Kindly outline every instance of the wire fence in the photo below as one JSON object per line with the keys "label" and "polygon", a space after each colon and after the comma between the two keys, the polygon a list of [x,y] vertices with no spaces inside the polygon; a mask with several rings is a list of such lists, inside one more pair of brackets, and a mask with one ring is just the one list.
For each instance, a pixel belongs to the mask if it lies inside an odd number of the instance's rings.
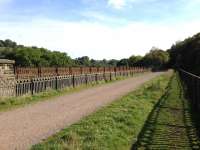
{"label": "wire fence", "polygon": [[183,69],[179,69],[179,74],[186,87],[187,94],[189,97],[191,101],[191,104],[194,109],[199,111],[200,109],[200,77],[184,70]]}

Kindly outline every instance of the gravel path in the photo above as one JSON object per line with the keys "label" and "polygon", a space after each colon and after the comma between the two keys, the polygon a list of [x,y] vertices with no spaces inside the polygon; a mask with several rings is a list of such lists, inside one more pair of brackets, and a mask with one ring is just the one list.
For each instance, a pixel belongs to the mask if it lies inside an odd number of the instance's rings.
{"label": "gravel path", "polygon": [[62,129],[67,126],[78,121],[83,117],[93,112],[99,108],[105,105],[135,89],[142,84],[147,81],[163,73],[149,73],[145,74],[124,80],[88,89],[75,93],[62,96],[56,98],[52,101],[45,101],[30,105],[10,111],[0,113],[0,150],[24,150],[29,149],[32,145],[37,143]]}

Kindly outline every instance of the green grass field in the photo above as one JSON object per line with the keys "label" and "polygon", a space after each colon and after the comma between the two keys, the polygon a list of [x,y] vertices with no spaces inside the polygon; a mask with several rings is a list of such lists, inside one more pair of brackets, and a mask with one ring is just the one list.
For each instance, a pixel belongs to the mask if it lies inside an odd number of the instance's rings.
{"label": "green grass field", "polygon": [[143,85],[142,87],[135,91],[130,93],[122,98],[105,107],[101,109],[89,116],[83,119],[79,122],[68,127],[67,127],[55,135],[45,140],[41,143],[32,147],[32,150],[62,150],[60,149],[69,150],[121,150],[130,149],[133,143],[137,142],[137,137],[144,125],[145,121],[148,117],[149,113],[151,112],[155,105],[162,96],[166,91],[167,86],[171,76],[171,73],[167,73]]}

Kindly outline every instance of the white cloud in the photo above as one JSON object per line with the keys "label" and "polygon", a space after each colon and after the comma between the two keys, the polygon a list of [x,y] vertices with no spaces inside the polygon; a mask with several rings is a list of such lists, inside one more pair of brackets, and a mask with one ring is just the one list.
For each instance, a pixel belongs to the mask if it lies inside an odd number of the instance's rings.
{"label": "white cloud", "polygon": [[81,12],[80,15],[89,19],[95,21],[106,23],[114,24],[119,25],[127,23],[129,21],[125,18],[120,18],[120,19],[117,17],[113,17],[112,15],[112,17],[98,12],[96,11],[84,11],[86,12]]}
{"label": "white cloud", "polygon": [[126,4],[126,0],[108,0],[108,5],[113,7],[117,9],[119,9],[123,8]]}
{"label": "white cloud", "polygon": [[118,59],[128,57],[134,54],[139,55],[137,54],[144,55],[153,46],[159,47],[163,49],[171,48],[169,47],[178,40],[182,40],[187,37],[199,32],[200,21],[196,22],[176,24],[154,24],[134,22],[128,24],[124,26],[118,27],[114,27],[103,25],[98,23],[80,22],[61,22],[50,20],[40,19],[32,22],[10,23],[2,22],[0,25],[0,39],[4,39],[9,38],[21,44],[30,46],[35,45],[35,46],[44,47],[53,50],[57,50],[66,51],[70,56],[77,57],[86,55],[92,58],[99,59],[105,58],[109,59],[114,58]]}
{"label": "white cloud", "polygon": [[154,2],[158,0],[107,0],[109,6],[110,6],[116,9],[121,9],[125,7],[125,6],[129,6],[129,8],[132,4],[137,3],[150,2]]}

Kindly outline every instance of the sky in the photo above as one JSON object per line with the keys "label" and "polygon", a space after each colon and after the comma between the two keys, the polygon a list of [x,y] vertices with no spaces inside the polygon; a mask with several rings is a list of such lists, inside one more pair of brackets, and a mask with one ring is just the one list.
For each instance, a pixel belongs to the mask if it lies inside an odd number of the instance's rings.
{"label": "sky", "polygon": [[153,47],[157,47],[165,50],[171,47],[172,44],[200,32],[200,8],[200,0],[0,0],[0,39],[4,40],[9,39],[13,40],[20,44],[31,46],[43,47],[52,50],[66,52],[73,58],[84,56],[88,56],[95,59],[116,59],[127,58],[133,55],[144,55]]}

